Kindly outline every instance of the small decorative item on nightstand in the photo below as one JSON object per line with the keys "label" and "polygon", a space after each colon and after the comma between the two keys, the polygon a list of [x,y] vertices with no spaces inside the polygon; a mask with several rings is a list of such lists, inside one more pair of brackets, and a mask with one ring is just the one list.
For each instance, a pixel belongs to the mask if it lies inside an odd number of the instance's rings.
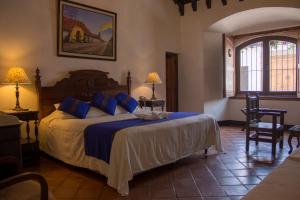
{"label": "small decorative item on nightstand", "polygon": [[31,83],[28,77],[23,68],[19,67],[14,67],[10,68],[6,75],[5,80],[4,78],[3,84],[15,84],[16,86],[16,105],[14,109],[12,110],[18,111],[22,111],[27,110],[29,109],[25,109],[21,108],[19,101],[19,84],[29,84]]}
{"label": "small decorative item on nightstand", "polygon": [[[27,136],[26,138],[21,140],[22,146],[22,152],[23,164],[28,164],[32,162],[40,160],[39,159],[39,151],[38,130],[38,114],[39,112],[35,110],[18,111],[12,110],[4,110],[3,113],[10,115],[16,116],[18,119],[26,122],[26,128]],[[35,139],[30,138],[30,127],[29,123],[30,121],[34,121],[35,130],[34,131],[35,135]]]}
{"label": "small decorative item on nightstand", "polygon": [[150,100],[144,97],[140,97],[139,104],[139,105],[141,108],[146,107],[150,107],[151,109],[152,112],[154,108],[155,107],[161,107],[162,111],[164,111],[165,101],[163,100]]}

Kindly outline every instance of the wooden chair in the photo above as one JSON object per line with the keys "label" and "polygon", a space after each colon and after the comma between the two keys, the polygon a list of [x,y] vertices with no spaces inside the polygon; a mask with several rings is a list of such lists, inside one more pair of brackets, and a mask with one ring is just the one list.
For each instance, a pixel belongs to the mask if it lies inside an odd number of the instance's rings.
{"label": "wooden chair", "polygon": [[[5,157],[0,157],[0,168],[3,180],[0,180],[0,199],[12,200],[25,199],[34,199],[43,200],[54,199],[53,195],[48,193],[48,186],[46,181],[44,177],[37,173],[33,173],[29,172],[16,175],[12,176],[12,170],[9,171],[9,173],[5,173],[3,169],[7,169],[7,166],[11,166],[11,169],[15,169],[14,174],[19,171],[20,167],[19,164],[19,160],[11,156]],[[3,177],[4,173],[6,177]],[[7,178],[7,176],[11,176],[10,177]]]}
{"label": "wooden chair", "polygon": [[[272,143],[272,155],[275,159],[276,151],[276,146],[279,141],[280,145],[280,148],[283,149],[284,129],[284,115],[288,112],[285,110],[264,108],[260,108],[259,103],[259,95],[251,96],[247,94],[246,97],[246,108],[242,109],[242,112],[246,114],[246,152],[249,153],[249,145],[250,141],[255,141],[256,145],[260,142]],[[264,122],[260,119],[265,116],[271,116],[273,122]],[[278,120],[279,117],[279,122]]]}

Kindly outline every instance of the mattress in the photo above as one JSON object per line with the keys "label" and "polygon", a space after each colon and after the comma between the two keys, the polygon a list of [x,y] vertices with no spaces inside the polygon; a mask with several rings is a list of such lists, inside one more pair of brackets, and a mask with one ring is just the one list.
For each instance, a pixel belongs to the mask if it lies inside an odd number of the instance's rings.
{"label": "mattress", "polygon": [[90,125],[103,122],[108,122],[136,118],[135,114],[119,114],[114,116],[106,115],[106,116],[83,119],[76,119],[60,111],[55,111],[42,120],[39,126],[40,136],[40,148],[48,154],[64,162],[75,166],[89,169],[97,172],[107,177],[107,184],[116,189],[122,195],[129,195],[129,187],[128,182],[132,179],[134,175],[150,169],[174,162],[177,160],[199,152],[214,145],[217,151],[222,152],[219,126],[214,118],[208,115],[204,114],[178,119],[163,122],[149,125],[125,128],[117,132],[114,138],[111,151],[109,164],[99,159],[85,155],[84,138],[84,129]]}

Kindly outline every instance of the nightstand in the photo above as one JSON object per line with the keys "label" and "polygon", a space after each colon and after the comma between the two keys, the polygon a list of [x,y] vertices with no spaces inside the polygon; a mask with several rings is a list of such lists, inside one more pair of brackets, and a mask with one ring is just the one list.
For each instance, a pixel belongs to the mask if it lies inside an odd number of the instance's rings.
{"label": "nightstand", "polygon": [[[21,124],[19,120],[14,116],[12,116],[0,113],[0,157],[8,157],[16,158],[19,162],[20,166],[22,166],[22,154],[21,150],[20,133],[20,126]],[[0,172],[0,173],[1,178],[2,173]]]}
{"label": "nightstand", "polygon": [[151,109],[152,112],[153,110],[153,108],[156,107],[161,107],[162,111],[164,111],[165,101],[163,100],[139,100],[139,105],[141,108],[146,107],[150,107]]}
{"label": "nightstand", "polygon": [[[27,122],[26,123],[26,130],[27,136],[25,139],[21,139],[22,148],[22,152],[23,164],[30,164],[31,162],[35,162],[39,160],[39,151],[38,130],[38,116],[39,112],[35,110],[18,111],[10,110],[3,110],[2,112],[6,114],[16,116],[19,120]],[[35,138],[30,138],[30,127],[29,123],[30,121],[34,121],[34,128]]]}

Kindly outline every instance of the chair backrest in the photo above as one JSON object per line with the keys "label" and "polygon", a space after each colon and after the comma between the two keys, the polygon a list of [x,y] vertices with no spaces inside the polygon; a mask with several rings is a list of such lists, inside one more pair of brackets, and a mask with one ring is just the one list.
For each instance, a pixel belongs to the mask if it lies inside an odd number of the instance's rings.
{"label": "chair backrest", "polygon": [[246,96],[246,124],[255,123],[259,121],[258,109],[259,111],[259,96],[257,94],[252,96],[251,97],[248,93]]}

